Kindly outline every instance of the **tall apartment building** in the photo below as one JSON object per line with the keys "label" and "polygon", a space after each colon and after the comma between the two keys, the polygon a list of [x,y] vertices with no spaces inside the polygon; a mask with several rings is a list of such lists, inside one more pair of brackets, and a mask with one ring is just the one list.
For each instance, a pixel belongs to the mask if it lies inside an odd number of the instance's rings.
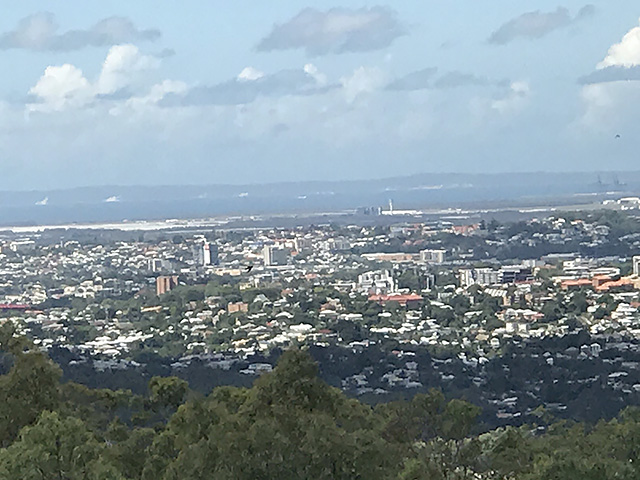
{"label": "tall apartment building", "polygon": [[194,260],[197,266],[206,266],[210,265],[217,264],[218,260],[218,250],[217,245],[204,241],[202,244],[197,244],[194,248]]}
{"label": "tall apartment building", "polygon": [[178,275],[173,275],[171,276],[160,276],[156,278],[156,294],[159,296],[164,294],[170,291],[178,285]]}
{"label": "tall apartment building", "polygon": [[290,250],[281,246],[272,245],[268,245],[264,247],[263,252],[264,262],[265,266],[269,266],[286,265],[290,254]]}

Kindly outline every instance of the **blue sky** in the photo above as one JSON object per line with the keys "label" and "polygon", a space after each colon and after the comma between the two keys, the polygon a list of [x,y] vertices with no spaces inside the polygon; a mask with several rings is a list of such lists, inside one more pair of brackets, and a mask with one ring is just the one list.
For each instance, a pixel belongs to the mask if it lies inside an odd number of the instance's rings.
{"label": "blue sky", "polygon": [[640,8],[635,1],[597,2],[532,2],[456,0],[447,1],[405,0],[394,4],[353,2],[162,1],[147,1],[57,2],[25,0],[5,6],[0,21],[0,152],[6,188],[26,189],[108,184],[204,184],[385,177],[425,172],[557,171],[635,169],[640,110]]}

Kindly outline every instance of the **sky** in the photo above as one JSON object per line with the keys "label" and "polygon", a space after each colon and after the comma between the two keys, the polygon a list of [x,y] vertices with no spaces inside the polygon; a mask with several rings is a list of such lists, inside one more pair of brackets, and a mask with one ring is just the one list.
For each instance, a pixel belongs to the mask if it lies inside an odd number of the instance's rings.
{"label": "sky", "polygon": [[555,2],[549,1],[405,0],[391,4],[345,0],[296,2],[290,1],[149,0],[88,2],[77,0],[55,2],[24,0],[4,5],[0,23],[0,160],[4,190],[56,189],[100,185],[238,184],[310,180],[346,180],[390,177],[433,172],[495,173],[500,172],[637,170],[640,141],[640,6],[636,0]]}

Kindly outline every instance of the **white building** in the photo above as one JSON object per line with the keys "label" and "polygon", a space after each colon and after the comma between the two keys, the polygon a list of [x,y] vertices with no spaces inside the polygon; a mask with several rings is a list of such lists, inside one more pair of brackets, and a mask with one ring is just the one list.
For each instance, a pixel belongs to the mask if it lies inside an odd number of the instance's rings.
{"label": "white building", "polygon": [[286,265],[288,261],[289,255],[289,250],[283,247],[274,245],[266,245],[263,250],[263,254],[264,262],[265,266],[269,266]]}
{"label": "white building", "polygon": [[358,291],[363,294],[370,295],[385,295],[397,292],[397,284],[388,269],[383,271],[372,271],[359,275],[358,280]]}
{"label": "white building", "polygon": [[420,252],[420,258],[422,262],[426,263],[441,264],[445,262],[446,250],[440,249],[428,249]]}
{"label": "white building", "polygon": [[211,245],[207,242],[206,242],[202,245],[203,253],[203,260],[202,264],[206,266],[212,264]]}
{"label": "white building", "polygon": [[637,276],[640,276],[640,256],[634,256],[632,261],[633,263],[633,274]]}
{"label": "white building", "polygon": [[492,268],[478,268],[474,269],[461,269],[459,272],[459,279],[462,287],[467,287],[475,284],[483,286],[500,284],[502,279],[501,271],[497,270],[493,270]]}

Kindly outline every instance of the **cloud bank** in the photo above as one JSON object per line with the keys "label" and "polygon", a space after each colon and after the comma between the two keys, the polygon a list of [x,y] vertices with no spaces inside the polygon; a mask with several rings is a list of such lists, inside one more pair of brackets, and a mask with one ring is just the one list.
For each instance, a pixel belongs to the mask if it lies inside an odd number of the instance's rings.
{"label": "cloud bank", "polygon": [[586,5],[573,18],[567,8],[562,7],[558,7],[555,11],[549,12],[536,11],[525,13],[508,21],[491,34],[488,40],[489,43],[496,45],[505,45],[519,38],[536,39],[541,38],[554,31],[563,28],[587,18],[591,16],[595,13],[595,7],[592,5]]}
{"label": "cloud bank", "polygon": [[286,23],[275,25],[269,35],[260,41],[256,50],[265,52],[278,50],[303,49],[311,56],[380,50],[389,46],[398,38],[407,34],[407,28],[398,20],[396,12],[388,8],[379,6],[359,9],[334,8],[326,11],[306,8]]}
{"label": "cloud bank", "polygon": [[183,93],[172,93],[162,100],[161,105],[165,107],[218,105],[241,105],[250,103],[261,97],[305,96],[323,93],[337,87],[333,85],[325,85],[322,77],[314,66],[310,64],[299,70],[293,69],[284,70],[271,74],[266,74],[252,67],[247,67],[235,78],[222,83],[210,86],[196,86]]}
{"label": "cloud bank", "polygon": [[28,16],[20,21],[15,29],[0,35],[0,50],[19,49],[38,51],[65,51],[78,50],[88,47],[110,46],[116,44],[158,40],[161,36],[161,32],[156,29],[150,29],[142,30],[137,28],[129,18],[115,16],[104,19],[87,29],[70,30],[62,33],[58,33],[58,26],[52,13],[44,12]]}

